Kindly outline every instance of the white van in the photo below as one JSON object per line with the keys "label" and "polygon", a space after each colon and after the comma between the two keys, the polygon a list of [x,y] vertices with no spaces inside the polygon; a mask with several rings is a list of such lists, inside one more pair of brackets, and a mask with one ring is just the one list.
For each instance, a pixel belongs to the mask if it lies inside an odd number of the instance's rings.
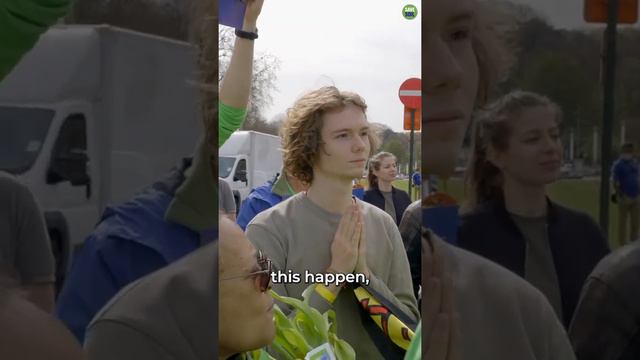
{"label": "white van", "polygon": [[42,205],[57,261],[59,277],[66,273],[73,247],[80,244],[93,229],[106,205],[130,198],[137,191],[171,169],[180,159],[193,153],[202,128],[200,117],[199,90],[194,81],[197,73],[195,48],[186,43],[107,26],[76,26],[56,26],[44,34],[34,48],[0,84],[0,169],[16,175],[26,183]]}

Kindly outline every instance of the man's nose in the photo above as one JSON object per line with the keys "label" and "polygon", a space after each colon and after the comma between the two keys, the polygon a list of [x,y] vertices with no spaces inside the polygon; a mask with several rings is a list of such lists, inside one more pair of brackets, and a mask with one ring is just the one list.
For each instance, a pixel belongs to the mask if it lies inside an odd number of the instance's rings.
{"label": "man's nose", "polygon": [[437,92],[457,90],[461,86],[462,78],[462,70],[456,58],[452,53],[448,45],[442,40],[440,36],[429,36],[426,41],[426,45],[423,49],[423,55],[424,59],[422,72],[425,74],[424,81],[426,94],[433,94]]}
{"label": "man's nose", "polygon": [[364,139],[360,136],[354,136],[355,140],[353,146],[354,151],[357,152],[363,151],[366,147],[366,143]]}

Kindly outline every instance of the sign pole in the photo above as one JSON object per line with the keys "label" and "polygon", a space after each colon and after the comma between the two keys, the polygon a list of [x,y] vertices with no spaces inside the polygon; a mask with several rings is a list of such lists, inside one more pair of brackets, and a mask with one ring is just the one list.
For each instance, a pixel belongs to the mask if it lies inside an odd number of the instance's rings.
{"label": "sign pole", "polygon": [[413,166],[414,144],[415,121],[415,117],[416,109],[410,109],[411,117],[411,125],[410,140],[409,163],[409,174],[408,187],[410,199],[413,201],[412,190],[412,184]]}
{"label": "sign pole", "polygon": [[410,130],[409,168],[408,171],[409,175],[408,184],[408,193],[411,199],[413,199],[413,177],[412,179],[414,164],[414,142],[415,130],[421,130],[421,123],[415,124],[416,112],[418,116],[420,116],[422,103],[421,98],[421,80],[418,78],[409,78],[402,83],[398,94],[401,102],[405,105],[404,114],[403,128],[405,131]]}
{"label": "sign pole", "polygon": [[613,124],[615,113],[615,78],[616,56],[616,47],[617,27],[619,0],[608,0],[608,20],[606,34],[606,51],[604,81],[604,107],[602,128],[601,153],[601,175],[600,198],[600,225],[604,234],[608,234],[609,226],[609,206],[610,186],[609,171],[611,160],[611,155]]}

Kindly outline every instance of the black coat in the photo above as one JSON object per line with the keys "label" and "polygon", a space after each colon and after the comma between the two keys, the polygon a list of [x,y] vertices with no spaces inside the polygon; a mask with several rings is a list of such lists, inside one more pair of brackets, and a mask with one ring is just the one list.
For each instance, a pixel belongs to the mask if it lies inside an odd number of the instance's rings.
{"label": "black coat", "polygon": [[[392,197],[396,215],[396,225],[399,225],[405,210],[410,205],[411,201],[407,192],[392,187]],[[376,187],[368,189],[365,193],[363,200],[385,211],[385,199],[381,191]]]}
{"label": "black coat", "polygon": [[[562,301],[563,321],[565,328],[569,326],[585,281],[601,259],[610,252],[609,246],[598,225],[587,214],[570,209],[548,201],[548,236],[558,279]],[[501,200],[483,204],[461,218],[461,224],[458,231],[458,246],[489,259],[524,277],[526,246],[526,241]]]}

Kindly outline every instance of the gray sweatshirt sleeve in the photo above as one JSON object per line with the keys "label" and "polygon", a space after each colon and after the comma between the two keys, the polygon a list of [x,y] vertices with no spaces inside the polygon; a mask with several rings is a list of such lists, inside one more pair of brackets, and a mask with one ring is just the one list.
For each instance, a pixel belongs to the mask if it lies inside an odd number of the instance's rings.
{"label": "gray sweatshirt sleeve", "polygon": [[113,321],[98,321],[89,328],[84,346],[85,351],[89,359],[96,360],[108,359],[131,360],[151,359],[158,360],[176,360],[182,358],[171,353],[156,339],[125,323]]}
{"label": "gray sweatshirt sleeve", "polygon": [[[286,270],[286,260],[285,256],[286,252],[279,236],[277,236],[265,227],[259,224],[252,222],[247,226],[246,235],[250,242],[252,242],[255,247],[263,252],[267,257],[271,259],[274,272]],[[290,296],[284,284],[272,283],[272,289],[278,294],[282,296]],[[287,308],[282,306],[284,305],[280,303],[278,304],[285,313]]]}
{"label": "gray sweatshirt sleeve", "polygon": [[[281,237],[274,234],[265,227],[252,221],[247,227],[246,232],[247,237],[256,247],[262,251],[272,260],[273,270],[276,271],[286,269],[286,258],[285,260],[286,249]],[[322,314],[333,308],[333,305],[326,300],[316,292],[314,291],[310,294],[309,305],[317,310]],[[272,283],[272,287],[275,292],[282,296],[291,296],[287,290],[285,284]],[[277,302],[281,309],[286,314],[290,313],[290,309],[287,305]]]}
{"label": "gray sweatshirt sleeve", "polygon": [[24,185],[20,183],[16,186],[15,193],[16,199],[14,216],[16,232],[16,262],[15,267],[19,272],[23,283],[27,284],[40,283],[52,283],[55,279],[55,264],[50,242],[42,210],[30,190]]}
{"label": "gray sweatshirt sleeve", "polygon": [[417,301],[414,295],[412,280],[409,264],[404,245],[399,230],[389,217],[385,219],[386,223],[387,233],[391,240],[393,251],[390,255],[391,267],[387,281],[383,281],[378,275],[372,272],[369,286],[374,290],[383,296],[407,315],[417,322],[420,316],[418,308]]}
{"label": "gray sweatshirt sleeve", "polygon": [[546,297],[537,291],[531,291],[528,297],[529,304],[521,304],[521,311],[523,315],[525,323],[530,332],[529,338],[534,345],[534,351],[537,359],[543,360],[575,360],[576,358],[567,334],[563,326]]}

